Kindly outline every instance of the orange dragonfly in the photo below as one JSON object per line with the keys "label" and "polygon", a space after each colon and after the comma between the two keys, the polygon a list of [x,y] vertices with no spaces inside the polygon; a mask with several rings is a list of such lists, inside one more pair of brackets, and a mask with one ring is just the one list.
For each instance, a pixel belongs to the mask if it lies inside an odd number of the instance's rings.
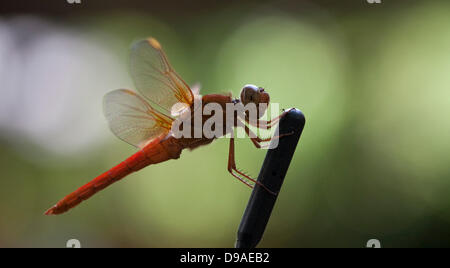
{"label": "orange dragonfly", "polygon": [[[111,130],[117,137],[140,149],[136,153],[65,197],[44,213],[48,215],[54,215],[63,213],[76,206],[96,193],[122,178],[149,165],[158,163],[172,159],[178,159],[183,149],[193,149],[211,143],[215,138],[207,138],[203,135],[199,138],[174,137],[170,131],[178,111],[182,106],[190,107],[189,112],[191,117],[193,117],[194,100],[199,97],[203,106],[209,103],[216,103],[224,107],[229,103],[241,103],[245,105],[249,103],[260,104],[268,104],[270,99],[268,93],[262,88],[251,85],[244,86],[238,99],[233,99],[231,95],[211,94],[200,96],[198,87],[191,89],[175,71],[171,66],[159,42],[152,37],[135,43],[131,50],[131,75],[138,89],[143,97],[128,89],[119,89],[106,94],[104,98],[104,113]],[[228,164],[228,170],[232,175],[251,188],[257,183],[268,191],[273,193],[254,179],[236,168],[234,146],[234,136],[231,135],[230,142]],[[257,148],[261,148],[261,143],[270,141],[271,139],[263,139],[255,135],[249,128],[236,114],[234,120],[234,127],[241,126]],[[259,120],[262,115],[258,115],[257,121],[252,121],[245,115],[243,119],[246,123],[259,128],[271,128],[285,113],[269,121]],[[224,127],[223,135],[231,134],[234,130]],[[202,115],[202,125],[209,116]]]}

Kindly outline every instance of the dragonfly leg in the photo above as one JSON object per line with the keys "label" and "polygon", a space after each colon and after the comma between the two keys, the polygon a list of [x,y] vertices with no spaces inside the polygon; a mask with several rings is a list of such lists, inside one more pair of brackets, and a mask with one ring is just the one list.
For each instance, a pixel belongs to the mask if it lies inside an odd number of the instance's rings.
{"label": "dragonfly leg", "polygon": [[266,142],[270,142],[270,141],[278,139],[282,137],[287,136],[294,134],[294,132],[286,133],[272,137],[265,138],[261,138],[254,133],[254,132],[250,130],[248,126],[242,123],[242,125],[241,125],[244,129],[246,133],[249,137],[255,146],[255,147],[259,149],[268,146],[266,145],[261,145],[261,143]]}
{"label": "dragonfly leg", "polygon": [[272,119],[267,121],[265,120],[260,120],[258,119],[255,123],[254,121],[250,121],[248,117],[245,117],[245,122],[246,122],[252,126],[259,128],[270,129],[279,122],[280,119],[288,113],[291,109],[287,110],[289,111],[283,111],[283,113],[276,117]]}
{"label": "dragonfly leg", "polygon": [[237,169],[235,162],[234,138],[235,137],[231,137],[230,140],[229,155],[228,166],[228,170],[230,173],[232,175],[246,185],[251,188],[253,188],[253,184],[252,186],[249,182],[245,181],[248,180],[262,187],[270,193],[274,195],[278,194],[270,190],[264,185],[249,176],[243,172]]}

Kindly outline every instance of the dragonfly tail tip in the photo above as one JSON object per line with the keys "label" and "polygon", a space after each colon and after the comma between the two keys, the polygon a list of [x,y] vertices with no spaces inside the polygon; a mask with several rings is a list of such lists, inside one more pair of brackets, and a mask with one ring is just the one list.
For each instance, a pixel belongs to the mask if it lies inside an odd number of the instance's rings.
{"label": "dragonfly tail tip", "polygon": [[46,215],[55,215],[54,211],[54,207],[53,207],[49,209],[43,214]]}

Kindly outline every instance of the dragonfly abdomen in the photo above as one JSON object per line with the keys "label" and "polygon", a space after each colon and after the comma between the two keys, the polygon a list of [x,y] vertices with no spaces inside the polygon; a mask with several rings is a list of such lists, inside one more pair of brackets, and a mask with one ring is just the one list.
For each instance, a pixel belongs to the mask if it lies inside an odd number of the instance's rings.
{"label": "dragonfly abdomen", "polygon": [[164,137],[159,137],[152,141],[143,148],[119,164],[95,178],[75,191],[65,197],[50,209],[45,212],[46,215],[61,214],[76,206],[80,203],[111,184],[120,180],[126,176],[147,166],[175,158],[178,158],[181,152],[181,148],[177,144],[173,144],[171,140]]}

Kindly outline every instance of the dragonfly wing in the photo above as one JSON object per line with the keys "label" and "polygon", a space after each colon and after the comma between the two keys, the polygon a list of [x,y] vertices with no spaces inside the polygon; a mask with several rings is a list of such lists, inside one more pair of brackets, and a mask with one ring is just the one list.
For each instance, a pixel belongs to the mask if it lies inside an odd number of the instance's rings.
{"label": "dragonfly wing", "polygon": [[143,98],[133,91],[125,89],[120,89],[107,93],[104,98],[103,107],[105,116],[111,130],[117,137],[134,146],[141,148],[154,138],[164,133],[169,133],[173,119],[157,111]]}
{"label": "dragonfly wing", "polygon": [[139,41],[132,46],[130,58],[130,68],[131,75],[139,92],[153,103],[157,104],[161,108],[169,115],[174,105],[178,103],[184,103],[190,106],[194,100],[194,95],[189,87],[171,66],[159,42],[152,38]]}

